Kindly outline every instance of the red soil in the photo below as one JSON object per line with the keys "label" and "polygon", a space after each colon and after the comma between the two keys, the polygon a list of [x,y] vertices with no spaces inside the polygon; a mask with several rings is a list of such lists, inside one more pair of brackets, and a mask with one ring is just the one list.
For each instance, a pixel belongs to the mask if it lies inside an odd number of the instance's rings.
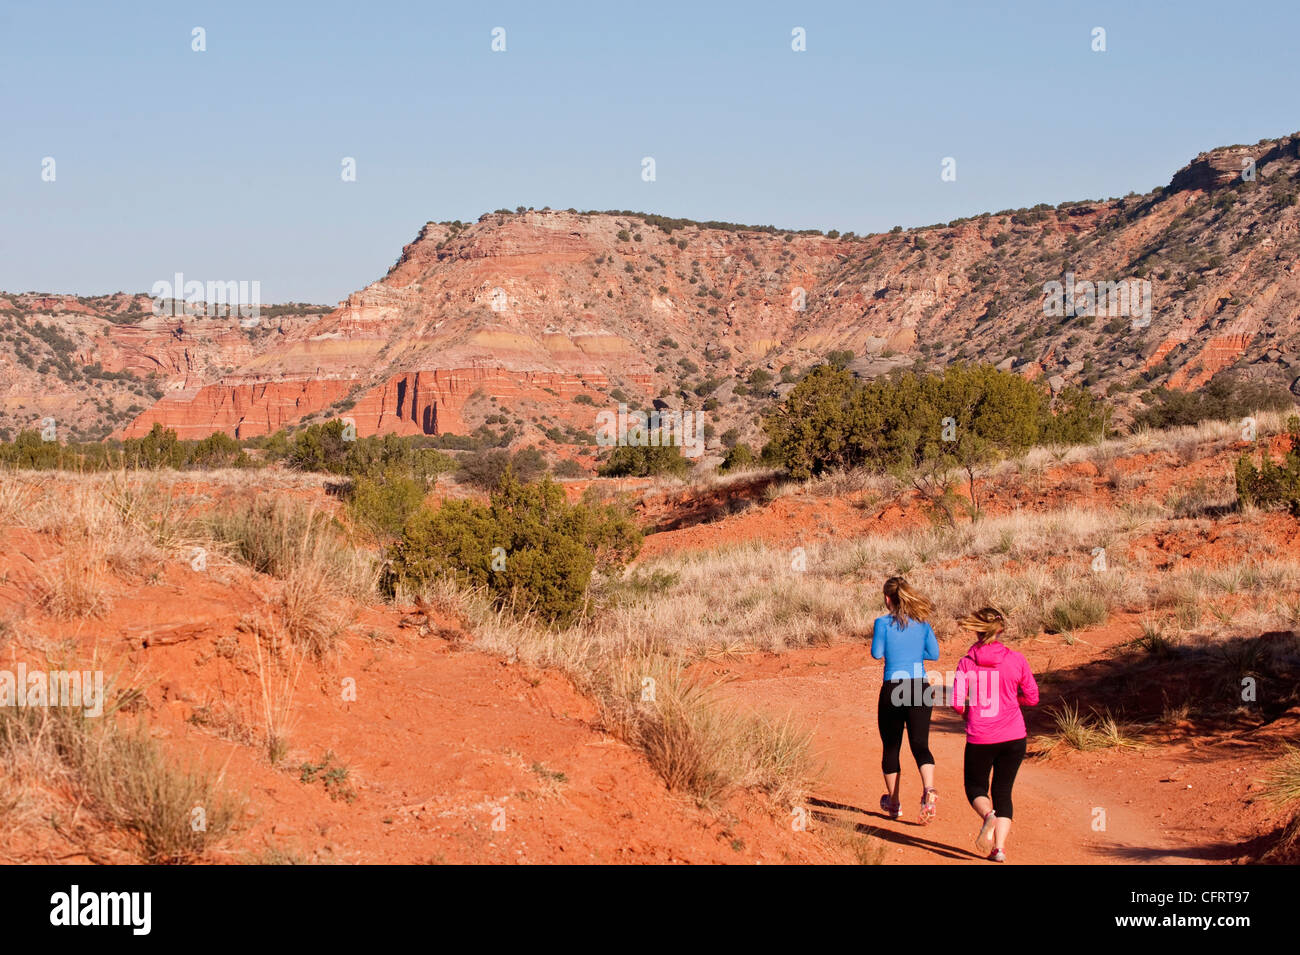
{"label": "red soil", "polygon": [[[1270,741],[1277,746],[1300,729],[1300,707],[1248,740],[1232,735],[1188,733],[1177,727],[1169,741],[1140,747],[1078,752],[1058,747],[1048,755],[1042,737],[1050,722],[1041,711],[1030,716],[1031,754],[1018,775],[1014,794],[1015,822],[1008,843],[1008,860],[1028,864],[1075,864],[1233,861],[1259,849],[1251,841],[1268,830],[1277,810],[1258,800]],[[892,822],[878,808],[883,782],[879,771],[880,741],[874,722],[882,668],[863,644],[851,644],[779,654],[754,654],[734,663],[706,668],[709,678],[725,681],[726,696],[767,713],[795,712],[811,729],[825,773],[806,803],[816,817],[852,823],[887,843],[886,863],[981,862],[972,845],[979,819],[965,801],[961,773],[964,733],[961,719],[943,707],[935,709],[930,740],[940,797],[938,818],[927,827],[916,822],[921,785],[905,745],[902,754],[904,819]],[[1075,646],[1078,663],[1065,664],[1059,639],[1021,646],[1035,672],[1088,665],[1088,656],[1135,635],[1114,628],[1085,635],[1094,647]],[[940,672],[953,668],[966,648],[954,639],[941,647]],[[1042,708],[1057,702],[1050,685],[1043,688]]]}
{"label": "red soil", "polygon": [[[263,723],[252,622],[280,585],[239,567],[220,565],[201,573],[174,561],[156,579],[112,578],[113,609],[101,619],[67,622],[45,616],[33,599],[38,574],[60,560],[60,547],[49,537],[11,527],[0,531],[0,619],[20,619],[0,665],[41,661],[41,650],[67,640],[123,682],[142,687],[150,730],[171,753],[222,770],[227,786],[248,799],[234,834],[208,861],[244,861],[274,850],[311,862],[847,862],[849,851],[822,836],[819,821],[855,822],[886,842],[885,862],[969,862],[976,819],[961,791],[962,726],[950,712],[936,712],[932,737],[941,796],[939,820],[924,830],[915,823],[919,785],[904,750],[904,820],[888,821],[879,812],[879,745],[874,712],[881,667],[852,634],[829,646],[775,654],[747,654],[695,665],[701,678],[724,681],[722,692],[738,704],[772,714],[792,713],[812,729],[824,773],[810,795],[813,830],[793,831],[788,808],[742,792],[712,810],[667,790],[639,752],[601,731],[594,706],[563,677],[476,651],[461,622],[443,616],[431,637],[398,627],[400,611],[361,607],[338,655],[304,667],[295,689],[289,753],[273,768],[258,739]],[[1014,863],[1225,862],[1256,852],[1279,816],[1258,798],[1264,769],[1300,726],[1296,709],[1269,722],[1235,729],[1175,722],[1144,736],[1140,748],[1043,752],[1050,721],[1041,711],[1031,716],[1032,751],[1018,782],[1009,857]],[[862,492],[838,498],[795,493],[764,504],[762,483],[743,483],[694,497],[678,492],[651,496],[642,509],[651,525],[675,527],[647,538],[646,555],[758,540],[784,544],[857,537],[927,522],[917,500],[885,504]],[[1255,547],[1300,557],[1294,519],[1274,514],[1245,528],[1237,517],[1185,523],[1136,538],[1129,553],[1153,568],[1178,558],[1212,568]],[[1018,645],[1045,680],[1043,708],[1058,701],[1058,689],[1091,674],[1138,633],[1138,620],[1120,616],[1068,643],[1056,636],[1029,638]],[[62,826],[8,826],[5,856],[10,861],[130,861],[122,834],[97,829],[63,802]],[[989,511],[1111,504],[1117,491],[1090,464],[1049,468],[1030,503],[1015,482],[988,481],[979,488]],[[1164,496],[1196,479],[1224,480],[1234,451],[1185,465],[1160,452],[1116,463],[1116,472],[1142,475],[1124,500]],[[354,799],[333,799],[319,782],[302,782],[299,767],[328,753],[347,768]],[[950,670],[966,647],[957,638],[944,642],[939,670]],[[1119,689],[1110,698],[1082,699],[1083,705],[1124,705]],[[214,496],[218,490],[195,481],[186,490]],[[345,681],[355,681],[355,700],[344,700]],[[1098,808],[1105,813],[1105,830],[1094,829]],[[331,506],[323,492],[302,491]]]}
{"label": "red soil", "polygon": [[[157,582],[114,580],[114,609],[102,619],[72,623],[51,619],[31,605],[32,586],[42,562],[58,559],[48,539],[12,527],[0,533],[0,614],[26,609],[22,632],[77,644],[82,659],[97,658],[108,677],[143,688],[150,731],[183,763],[192,759],[223,772],[227,786],[249,800],[236,833],[212,861],[248,861],[272,850],[308,861],[417,863],[438,862],[817,862],[841,858],[814,840],[791,840],[786,821],[757,799],[740,793],[715,813],[667,790],[639,753],[599,730],[593,705],[562,676],[460,648],[463,643],[398,628],[398,611],[362,610],[341,654],[321,666],[306,664],[296,686],[289,752],[274,769],[263,748],[220,737],[260,734],[263,723],[253,635],[239,624],[252,616],[274,589],[273,581],[232,566],[195,572],[186,564],[171,564]],[[120,835],[67,824],[60,832],[30,826],[7,834],[7,861],[130,862]],[[302,763],[318,764],[327,751],[348,771],[354,800],[332,799],[321,784],[300,781]],[[30,651],[32,640],[14,640],[0,665],[14,670],[18,660],[53,668]],[[343,700],[346,680],[355,681],[355,701]],[[442,620],[444,635],[457,633],[456,621]]]}

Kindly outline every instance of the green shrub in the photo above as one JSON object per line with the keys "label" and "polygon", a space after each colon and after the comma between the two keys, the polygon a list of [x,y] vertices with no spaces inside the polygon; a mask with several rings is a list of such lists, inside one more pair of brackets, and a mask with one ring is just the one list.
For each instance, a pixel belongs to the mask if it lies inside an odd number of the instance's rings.
{"label": "green shrub", "polygon": [[1104,436],[1104,425],[1108,410],[1085,388],[1071,386],[1064,389],[1057,395],[1050,414],[1042,418],[1038,442],[1049,444],[1067,445],[1087,443]]}
{"label": "green shrub", "polygon": [[209,468],[242,467],[250,465],[251,461],[235,439],[223,432],[215,432],[207,438],[198,441],[189,452],[186,464],[191,467]]}
{"label": "green shrub", "polygon": [[283,458],[292,469],[339,474],[355,477],[364,475],[378,480],[382,475],[399,473],[416,480],[427,481],[457,466],[454,458],[427,445],[446,441],[452,447],[481,447],[498,439],[498,434],[486,426],[479,427],[473,436],[401,437],[392,433],[345,440],[345,424],[339,419],[312,425],[295,435],[291,443],[281,432],[262,440],[269,459]]}
{"label": "green shrub", "polygon": [[132,467],[154,469],[166,467],[179,468],[185,463],[186,449],[178,442],[177,433],[155,422],[147,435],[139,439],[129,439],[123,442],[124,456],[132,462]]}
{"label": "green shrub", "polygon": [[565,478],[577,478],[588,477],[589,473],[585,467],[577,461],[569,458],[564,458],[557,463],[553,470],[556,477]]}
{"label": "green shrub", "polygon": [[737,444],[726,453],[719,470],[723,472],[729,472],[737,470],[744,470],[754,465],[754,455],[746,444]]}
{"label": "green shrub", "polygon": [[296,470],[316,472],[345,473],[344,465],[347,455],[349,442],[344,440],[345,424],[339,419],[322,424],[312,425],[295,435],[288,452],[287,463]]}
{"label": "green shrub", "polygon": [[1248,454],[1241,455],[1236,463],[1235,474],[1238,497],[1242,504],[1270,508],[1285,508],[1300,518],[1300,416],[1292,415],[1288,420],[1288,436],[1290,444],[1282,464],[1274,463],[1266,448],[1261,450],[1260,465],[1257,469]]}
{"label": "green shrub", "polygon": [[485,588],[499,606],[508,606],[519,612],[533,612],[549,623],[567,623],[581,606],[593,569],[611,570],[622,567],[639,552],[642,536],[627,514],[612,507],[568,503],[561,487],[550,480],[524,485],[508,473],[492,493],[489,505],[467,500],[448,501],[436,510],[420,510],[406,525],[401,540],[393,546],[385,585],[389,593],[418,590],[435,577],[452,576],[464,585]]}
{"label": "green shrub", "polygon": [[843,369],[848,363],[852,361],[855,356],[853,350],[844,349],[842,350],[833,350],[828,353],[826,359],[828,364],[833,367]]}
{"label": "green shrub", "polygon": [[348,494],[347,507],[354,521],[378,537],[398,537],[410,517],[421,507],[425,492],[422,483],[397,473],[389,473],[378,479],[366,476],[359,477],[354,480]]}
{"label": "green shrub", "polygon": [[831,470],[863,467],[876,471],[925,467],[937,473],[947,467],[971,467],[998,455],[1018,452],[1046,439],[1097,437],[1102,432],[1103,416],[1091,397],[1074,391],[1061,403],[1061,416],[1051,413],[1045,388],[1010,372],[1000,372],[990,366],[957,363],[936,374],[904,373],[862,384],[846,371],[826,364],[815,368],[796,385],[776,412],[764,422],[772,457],[799,480]]}
{"label": "green shrub", "polygon": [[1221,376],[1212,379],[1203,389],[1187,392],[1160,388],[1141,396],[1146,406],[1134,416],[1134,425],[1161,429],[1183,425],[1193,425],[1208,420],[1232,421],[1263,410],[1283,410],[1294,406],[1295,401],[1286,388],[1279,385],[1271,386],[1265,383],[1236,380]]}
{"label": "green shrub", "polygon": [[[456,472],[457,480],[483,490],[490,490],[497,486],[507,473],[513,471],[515,477],[525,483],[536,480],[547,471],[545,456],[537,448],[525,448],[513,454],[503,449],[495,449],[461,455]],[[561,444],[563,435],[557,431],[558,438],[551,438]]]}
{"label": "green shrub", "polygon": [[605,477],[643,477],[661,475],[681,476],[685,474],[690,464],[682,454],[680,447],[675,445],[659,446],[626,445],[617,447],[598,469],[598,475]]}

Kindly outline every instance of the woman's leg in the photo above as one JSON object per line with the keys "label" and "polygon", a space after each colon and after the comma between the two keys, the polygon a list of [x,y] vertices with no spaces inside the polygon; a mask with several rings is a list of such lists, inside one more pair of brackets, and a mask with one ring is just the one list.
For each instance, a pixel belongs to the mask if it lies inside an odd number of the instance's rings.
{"label": "woman's leg", "polygon": [[964,753],[963,770],[963,783],[968,800],[982,819],[995,807],[989,796],[989,779],[993,758],[991,750],[996,747],[985,744],[973,744],[967,741]]}
{"label": "woman's leg", "polygon": [[924,697],[924,681],[913,681],[914,698],[906,713],[906,725],[909,747],[920,772],[924,788],[928,789],[933,788],[934,778],[934,759],[928,745],[932,708]]}
{"label": "woman's leg", "polygon": [[1011,828],[1013,815],[1012,790],[1016,776],[1026,754],[1027,739],[1022,739],[999,744],[998,752],[993,762],[992,781],[992,804],[997,816],[997,824],[995,834],[995,847],[1003,850]]}
{"label": "woman's leg", "polygon": [[887,794],[896,805],[899,801],[900,752],[905,723],[904,710],[900,707],[895,706],[892,700],[892,685],[887,681],[882,687],[878,703],[878,726],[883,749],[881,766]]}

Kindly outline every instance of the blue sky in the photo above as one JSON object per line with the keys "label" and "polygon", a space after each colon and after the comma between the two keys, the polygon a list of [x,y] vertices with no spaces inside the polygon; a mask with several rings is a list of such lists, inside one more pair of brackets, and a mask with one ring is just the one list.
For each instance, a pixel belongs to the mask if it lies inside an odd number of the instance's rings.
{"label": "blue sky", "polygon": [[[381,276],[426,220],[473,219],[498,207],[612,208],[788,227],[873,232],[1008,208],[1147,191],[1201,150],[1295,132],[1297,7],[1294,3],[1127,2],[681,3],[509,3],[41,2],[5,0],[0,16],[0,290],[76,292],[144,291],[178,271],[198,280],[260,280],[263,301],[334,302]],[[342,157],[356,158],[357,182],[340,180]],[[940,162],[957,159],[957,181],[940,181]],[[791,51],[792,28],[806,29],[807,52]],[[506,30],[506,52],[491,52],[491,30]],[[1092,52],[1091,32],[1105,27],[1107,52]],[[195,26],[206,29],[206,52],[190,50]],[[655,157],[657,179],[642,181],[641,159]],[[40,179],[44,156],[56,159],[56,181]]]}

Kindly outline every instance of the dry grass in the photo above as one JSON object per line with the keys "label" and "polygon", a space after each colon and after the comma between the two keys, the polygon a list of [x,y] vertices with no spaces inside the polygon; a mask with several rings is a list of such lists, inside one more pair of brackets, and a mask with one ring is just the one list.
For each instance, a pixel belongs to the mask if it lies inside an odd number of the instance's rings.
{"label": "dry grass", "polygon": [[1282,758],[1274,765],[1269,774],[1266,785],[1267,796],[1277,804],[1285,806],[1300,802],[1300,748],[1288,746]]}
{"label": "dry grass", "polygon": [[[88,718],[79,707],[0,707],[0,751],[6,770],[0,806],[11,825],[51,817],[54,793],[63,793],[88,810],[104,825],[130,834],[133,852],[147,863],[174,863],[197,860],[224,836],[238,813],[237,801],[222,790],[220,779],[198,766],[175,766],[141,726],[131,730],[121,729],[111,711],[98,718]],[[16,818],[25,808],[27,820]]]}
{"label": "dry grass", "polygon": [[[306,656],[299,651],[292,639],[280,635],[271,627],[252,627],[262,710],[264,748],[271,765],[277,765],[288,753],[290,737],[296,722],[293,711],[296,690]],[[269,646],[263,646],[264,633],[270,632]]]}
{"label": "dry grass", "polygon": [[64,619],[100,618],[110,610],[113,602],[109,589],[109,569],[102,543],[91,537],[80,537],[65,546],[62,554],[53,567],[42,570],[37,581],[37,603],[44,610],[54,616]]}
{"label": "dry grass", "polygon": [[[1013,461],[1030,467],[1047,465],[1072,464],[1086,461],[1101,465],[1118,456],[1129,456],[1140,453],[1168,453],[1179,457],[1192,447],[1202,456],[1219,452],[1242,440],[1241,422],[1206,421],[1199,424],[1160,430],[1141,428],[1129,435],[1094,443],[1066,448],[1035,448]],[[1294,411],[1263,411],[1254,413],[1257,435],[1262,438],[1286,432],[1286,418]]]}
{"label": "dry grass", "polygon": [[328,562],[307,555],[305,559],[291,568],[284,578],[278,605],[282,625],[293,641],[313,657],[321,658],[334,649],[340,636],[352,621],[351,605],[346,595],[341,593]]}
{"label": "dry grass", "polygon": [[1060,707],[1047,709],[1057,725],[1057,731],[1049,746],[1061,744],[1080,751],[1086,751],[1117,747],[1136,747],[1137,743],[1128,733],[1127,727],[1106,709],[1092,714],[1081,714],[1077,706],[1064,702]]}
{"label": "dry grass", "polygon": [[657,657],[624,658],[617,670],[595,676],[608,680],[600,697],[607,724],[618,729],[619,735],[640,747],[670,789],[688,792],[709,803],[735,787],[754,789],[767,793],[781,806],[796,801],[813,775],[809,735],[789,719],[771,719],[737,710],[720,700],[716,690],[693,681],[683,672],[679,660]]}
{"label": "dry grass", "polygon": [[110,582],[114,576],[160,575],[166,560],[190,560],[200,547],[214,560],[235,560],[281,581],[275,606],[285,630],[313,656],[328,653],[351,620],[351,602],[374,599],[377,570],[373,557],[352,543],[342,526],[322,510],[293,500],[254,492],[247,474],[237,472],[243,498],[198,518],[194,503],[164,474],[60,475],[58,493],[46,492],[37,477],[48,486],[49,475],[0,474],[0,517],[54,538],[62,547],[62,555],[43,569],[37,582],[37,602],[51,615],[71,619],[103,616],[112,606]]}
{"label": "dry grass", "polygon": [[284,631],[306,652],[318,659],[334,649],[338,638],[351,621],[352,602],[373,599],[376,590],[377,568],[373,557],[352,544],[342,527],[330,516],[313,507],[290,500],[262,498],[212,512],[205,524],[215,545],[226,549],[234,558],[258,572],[278,578],[282,584],[276,605]]}
{"label": "dry grass", "polygon": [[168,487],[153,474],[143,475],[110,473],[91,476],[59,475],[57,488],[50,490],[50,475],[35,485],[11,473],[0,474],[0,487],[8,488],[0,496],[28,500],[29,506],[21,513],[11,515],[11,523],[49,535],[65,545],[90,540],[111,572],[135,576],[157,568],[162,561],[176,557],[200,542],[198,523],[192,515],[193,503],[185,496]]}
{"label": "dry grass", "polygon": [[[1272,768],[1266,780],[1265,796],[1282,809],[1296,807],[1300,802],[1300,748],[1288,746],[1283,756]],[[1263,861],[1294,862],[1300,851],[1300,811],[1293,811],[1290,820],[1284,824],[1279,839],[1263,856]]]}
{"label": "dry grass", "polygon": [[[723,647],[775,651],[823,643],[848,635],[865,635],[880,611],[879,583],[889,576],[903,573],[937,600],[936,629],[950,633],[952,620],[974,606],[991,602],[1012,616],[1013,635],[1038,633],[1055,605],[1091,607],[1094,623],[1098,605],[1107,611],[1141,609],[1147,601],[1139,574],[1126,572],[1117,543],[1124,534],[1124,514],[1070,509],[1042,514],[1020,513],[955,528],[927,528],[807,547],[801,553],[753,542],[706,552],[679,553],[646,559],[614,581],[597,582],[592,613],[578,627],[587,639],[600,643],[630,630],[674,651],[703,655]],[[1108,547],[1107,571],[1094,572],[1094,547]],[[1076,614],[1067,614],[1073,626],[1081,626]]]}
{"label": "dry grass", "polygon": [[38,502],[39,492],[35,485],[15,478],[11,475],[0,473],[0,525],[11,526],[22,526],[28,515],[32,513]]}
{"label": "dry grass", "polygon": [[861,825],[847,820],[836,819],[828,821],[826,825],[818,827],[817,832],[826,837],[828,842],[849,852],[858,865],[879,865],[884,863],[886,852],[886,843],[868,832],[862,831]]}
{"label": "dry grass", "polygon": [[713,804],[737,787],[767,792],[779,805],[791,805],[815,777],[809,735],[793,721],[743,712],[728,704],[715,688],[698,684],[685,670],[686,658],[639,629],[631,617],[602,618],[598,631],[589,625],[558,631],[492,606],[485,594],[459,591],[447,580],[431,584],[430,603],[454,607],[471,621],[479,648],[528,665],[561,669],[598,705],[603,728],[641,750],[669,788],[691,794],[705,804]]}

